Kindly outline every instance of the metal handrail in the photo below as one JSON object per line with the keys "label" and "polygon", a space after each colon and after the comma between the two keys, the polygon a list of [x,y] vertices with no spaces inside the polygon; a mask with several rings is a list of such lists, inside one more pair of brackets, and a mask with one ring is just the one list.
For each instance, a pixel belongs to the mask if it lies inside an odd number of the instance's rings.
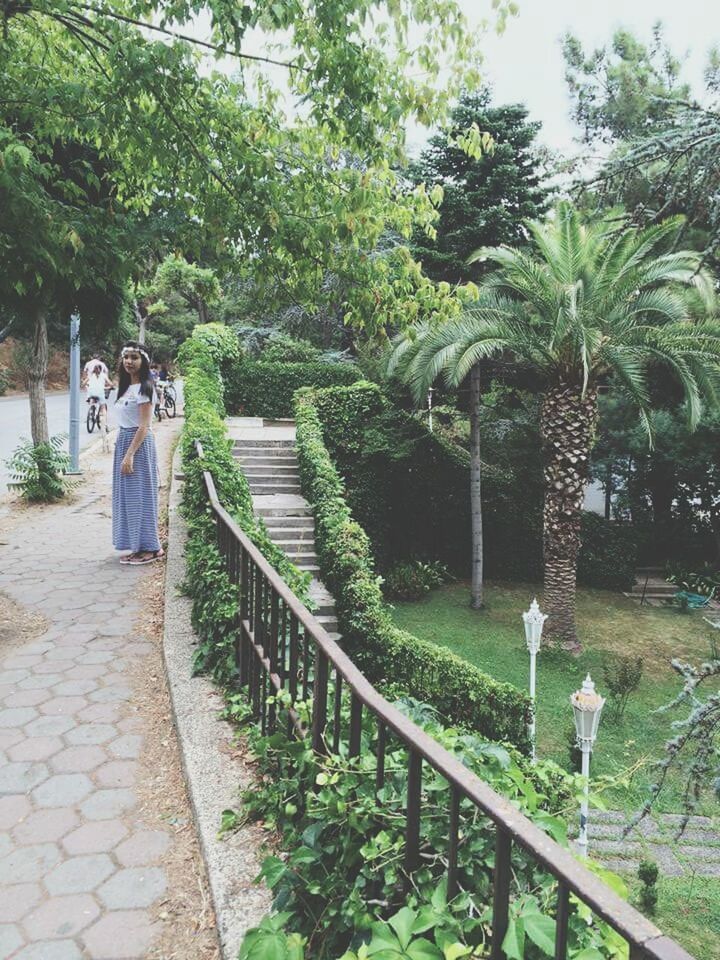
{"label": "metal handrail", "polygon": [[[325,752],[324,735],[327,718],[327,688],[330,665],[352,693],[350,755],[359,754],[362,707],[366,708],[377,718],[382,732],[390,729],[409,750],[411,772],[408,802],[408,843],[419,822],[422,761],[426,762],[450,784],[452,800],[450,819],[451,865],[457,850],[459,800],[466,797],[496,825],[497,836],[491,960],[505,960],[501,946],[507,926],[512,843],[521,846],[558,880],[557,936],[555,960],[565,960],[569,894],[574,894],[629,942],[631,960],[695,960],[678,943],[663,935],[661,931],[503,797],[497,793],[380,694],[294,593],[220,502],[211,472],[203,470],[206,493],[217,522],[218,545],[232,579],[240,590],[241,606],[238,659],[241,684],[247,683],[257,712],[264,708],[249,653],[253,652],[276,691],[285,688],[277,666],[280,601],[290,616],[296,635],[301,627],[315,646],[312,741],[314,750]],[[257,614],[262,606],[270,611],[270,625]],[[297,681],[291,672],[289,689],[297,694]],[[196,440],[197,457],[203,458],[202,444]],[[295,729],[301,735],[307,732],[296,722]],[[307,694],[307,669],[303,682]],[[412,863],[412,852],[405,862]]]}

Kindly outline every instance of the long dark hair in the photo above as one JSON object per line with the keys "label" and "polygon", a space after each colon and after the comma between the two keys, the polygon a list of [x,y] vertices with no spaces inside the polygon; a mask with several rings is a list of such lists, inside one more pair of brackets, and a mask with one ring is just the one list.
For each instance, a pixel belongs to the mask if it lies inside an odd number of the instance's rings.
{"label": "long dark hair", "polygon": [[[141,344],[135,341],[127,341],[123,346],[122,350],[129,349],[139,352],[141,357],[140,378],[140,393],[144,395],[152,401],[154,387],[150,372],[149,360],[147,358],[145,347]],[[125,371],[121,350],[121,354],[118,367],[118,388],[117,399],[119,400],[127,390],[131,383],[130,375]]]}

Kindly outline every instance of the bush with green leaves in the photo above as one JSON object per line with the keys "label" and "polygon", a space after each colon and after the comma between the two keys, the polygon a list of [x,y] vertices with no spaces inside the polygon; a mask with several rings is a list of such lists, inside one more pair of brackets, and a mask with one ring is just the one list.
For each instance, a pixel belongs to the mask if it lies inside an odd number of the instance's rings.
{"label": "bush with green leaves", "polygon": [[385,596],[389,599],[407,601],[417,600],[423,597],[432,589],[452,579],[445,564],[439,561],[427,561],[411,560],[393,565],[385,574],[383,588]]}
{"label": "bush with green leaves", "polygon": [[[211,472],[220,502],[298,596],[306,601],[310,575],[299,571],[288,559],[284,552],[272,542],[262,519],[255,517],[248,483],[232,454],[232,444],[225,425],[220,373],[211,348],[205,340],[190,338],[181,348],[179,357],[185,385],[185,422],[181,442],[185,481],[183,489],[183,511],[188,523],[187,566],[187,589],[193,600],[193,624],[200,640],[195,656],[195,669],[212,672],[221,683],[230,683],[234,677],[234,647],[237,630],[238,605],[237,590],[230,582],[216,543],[215,526],[208,510],[203,471]],[[204,456],[199,459],[195,444],[199,439]]]}
{"label": "bush with green leaves", "polygon": [[0,367],[0,397],[4,396],[9,388],[10,382],[10,378],[8,373],[6,369]]}
{"label": "bush with green leaves", "polygon": [[266,342],[262,351],[261,358],[263,363],[311,363],[321,360],[322,351],[307,340],[293,338],[285,334],[275,332]]}
{"label": "bush with green leaves", "polygon": [[638,870],[638,877],[642,885],[639,896],[642,908],[648,915],[654,915],[658,899],[657,884],[659,876],[659,868],[653,860],[643,859],[639,865]]}
{"label": "bush with green leaves", "polygon": [[[263,737],[255,727],[250,734],[262,780],[243,796],[243,814],[260,820],[279,833],[284,854],[267,856],[260,875],[273,890],[275,914],[247,934],[239,956],[245,960],[264,960],[269,957],[341,957],[345,960],[458,960],[462,957],[486,956],[490,929],[496,830],[468,799],[461,800],[457,895],[448,900],[446,881],[450,789],[443,777],[424,765],[420,833],[421,865],[409,875],[405,867],[405,816],[408,786],[408,749],[393,737],[388,741],[385,759],[386,777],[378,792],[375,781],[376,723],[365,715],[360,758],[350,758],[345,750],[323,757],[313,752],[308,741],[289,740],[283,731]],[[525,772],[509,751],[476,735],[441,725],[434,710],[407,698],[395,704],[435,740],[560,844],[567,847],[566,827],[560,812],[538,786],[533,773],[545,763]],[[513,848],[510,921],[503,947],[509,960],[540,960],[554,955],[556,881],[518,847]],[[598,960],[622,955],[621,939],[586,908],[572,900],[567,956]],[[596,871],[622,894],[622,882],[601,870]],[[345,703],[343,721],[347,723],[350,706]],[[574,778],[572,806],[580,779]],[[289,699],[280,697],[281,706],[289,706]],[[285,730],[282,713],[277,729]]]}
{"label": "bush with green leaves", "polygon": [[668,582],[676,584],[680,590],[710,597],[720,594],[720,571],[715,564],[706,563],[694,570],[690,570],[678,565],[671,567],[667,575]]}
{"label": "bush with green leaves", "polygon": [[330,363],[318,361],[296,363],[292,362],[265,362],[264,358],[259,361],[244,360],[224,369],[228,412],[234,415],[253,416],[271,418],[288,418],[293,416],[293,395],[296,390],[308,386],[326,386],[350,384],[360,379],[362,373],[351,363]]}
{"label": "bush with green leaves", "polygon": [[240,361],[241,351],[237,336],[232,328],[220,323],[213,322],[194,326],[191,338],[205,344],[209,349],[213,359],[219,368]]}
{"label": "bush with green leaves", "polygon": [[643,673],[644,661],[642,657],[624,656],[620,656],[606,659],[603,665],[603,672],[604,684],[611,702],[612,711],[617,719],[622,719],[631,695],[639,688]]}
{"label": "bush with green leaves", "polygon": [[23,498],[31,503],[54,502],[63,498],[72,483],[65,475],[70,466],[70,458],[63,448],[67,436],[62,434],[50,438],[49,442],[35,445],[28,439],[22,440],[7,463],[11,478],[8,487],[20,493]]}
{"label": "bush with green leaves", "polygon": [[[303,493],[315,512],[316,544],[323,579],[335,598],[339,627],[345,649],[365,675],[376,685],[397,683],[415,697],[431,704],[444,719],[470,728],[493,740],[510,742],[525,750],[529,749],[527,727],[531,710],[528,696],[507,683],[498,682],[450,652],[397,629],[384,602],[367,535],[353,518],[345,497],[344,485],[325,445],[316,400],[324,402],[323,392],[305,388],[296,394],[296,442]],[[362,384],[356,388],[361,395],[367,392]]]}

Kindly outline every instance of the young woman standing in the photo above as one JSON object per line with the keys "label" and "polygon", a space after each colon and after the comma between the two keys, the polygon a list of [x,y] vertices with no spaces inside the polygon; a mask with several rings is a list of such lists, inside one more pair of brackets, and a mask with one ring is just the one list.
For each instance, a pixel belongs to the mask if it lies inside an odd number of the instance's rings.
{"label": "young woman standing", "polygon": [[119,428],[114,457],[113,476],[113,513],[112,520],[113,542],[115,549],[132,551],[119,562],[134,565],[150,563],[161,558],[163,554],[158,535],[158,479],[156,448],[150,425],[155,403],[154,387],[150,372],[149,357],[143,346],[131,340],[122,349],[118,373],[118,395],[115,405]]}

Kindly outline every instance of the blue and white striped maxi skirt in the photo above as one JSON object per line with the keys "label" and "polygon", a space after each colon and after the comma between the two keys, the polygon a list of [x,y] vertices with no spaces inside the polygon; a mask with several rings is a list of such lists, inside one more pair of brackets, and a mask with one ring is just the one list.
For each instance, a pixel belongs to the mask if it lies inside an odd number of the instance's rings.
{"label": "blue and white striped maxi skirt", "polygon": [[121,475],[121,463],[133,439],[137,428],[120,428],[114,452],[112,501],[112,528],[113,544],[116,550],[129,550],[133,552],[149,551],[153,552],[160,549],[158,534],[158,480],[156,448],[153,435],[150,431],[134,455],[134,469],[131,475]]}

